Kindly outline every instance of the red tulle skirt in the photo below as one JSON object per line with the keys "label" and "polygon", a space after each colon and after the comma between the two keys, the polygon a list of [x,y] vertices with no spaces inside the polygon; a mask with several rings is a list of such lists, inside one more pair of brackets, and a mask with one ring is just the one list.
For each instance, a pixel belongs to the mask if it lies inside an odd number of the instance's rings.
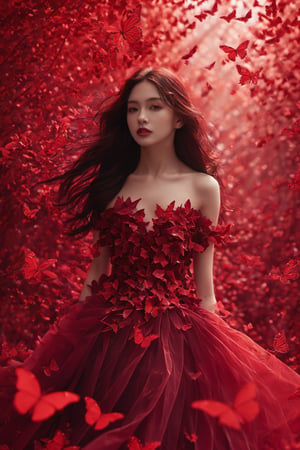
{"label": "red tulle skirt", "polygon": [[[160,442],[159,449],[171,450],[180,449],[215,450],[280,450],[297,448],[296,442],[299,431],[299,409],[300,400],[296,393],[300,378],[294,371],[242,333],[230,327],[219,317],[201,308],[195,311],[185,307],[170,309],[141,327],[142,334],[159,336],[149,342],[137,344],[132,337],[132,326],[127,326],[117,331],[105,331],[99,319],[104,316],[104,307],[91,298],[79,304],[53,328],[47,333],[37,348],[22,366],[34,373],[39,382],[43,392],[65,390],[75,392],[83,398],[88,395],[97,401],[103,413],[118,412],[123,414],[124,418],[108,425],[105,429],[97,431],[85,421],[85,405],[83,400],[68,406],[45,421],[33,422],[29,414],[21,415],[13,407],[12,400],[16,391],[16,374],[13,368],[0,369],[1,408],[0,444],[6,444],[11,450],[44,448],[36,443],[45,438],[51,439],[57,430],[63,430],[70,444],[85,450],[106,450],[127,449],[132,435],[139,439],[141,448],[152,442]],[[237,393],[247,384],[255,381],[259,414],[252,420],[243,422],[239,429],[221,423],[218,417],[192,407],[193,402],[199,400],[212,400],[233,406]],[[53,358],[58,368],[48,373],[45,369]]]}

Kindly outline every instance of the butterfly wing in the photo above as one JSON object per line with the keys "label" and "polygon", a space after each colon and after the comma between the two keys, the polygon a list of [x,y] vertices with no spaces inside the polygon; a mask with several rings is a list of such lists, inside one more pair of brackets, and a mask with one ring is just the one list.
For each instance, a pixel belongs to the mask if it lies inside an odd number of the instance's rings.
{"label": "butterfly wing", "polygon": [[218,46],[226,53],[227,53],[229,59],[233,61],[235,61],[237,53],[235,49],[229,46],[223,45]]}
{"label": "butterfly wing", "polygon": [[17,410],[20,414],[24,414],[28,412],[36,403],[39,399],[41,395],[41,391],[39,383],[34,374],[27,370],[22,368],[17,368],[16,371],[17,379],[16,386],[18,390],[14,397],[14,405]]}
{"label": "butterfly wing", "polygon": [[134,14],[128,15],[126,19],[122,21],[121,25],[121,29],[124,34],[125,34],[131,29],[135,27],[139,24],[140,19],[139,19],[138,15],[133,13]]}
{"label": "butterfly wing", "polygon": [[256,384],[253,382],[244,386],[238,393],[235,399],[234,404],[234,408],[241,418],[242,422],[246,421],[249,422],[253,420],[258,414],[260,409],[257,401],[255,400],[256,396]]}
{"label": "butterfly wing", "polygon": [[96,423],[99,418],[101,414],[101,410],[97,402],[92,398],[86,396],[84,398],[86,406],[86,410],[85,419],[86,423],[92,426]]}
{"label": "butterfly wing", "polygon": [[125,33],[124,31],[123,35],[124,39],[130,44],[132,44],[136,42],[141,39],[142,35],[142,29],[139,27],[133,27]]}
{"label": "butterfly wing", "polygon": [[241,59],[245,58],[246,54],[247,54],[246,50],[248,46],[250,41],[248,40],[246,40],[239,45],[236,50],[237,54]]}
{"label": "butterfly wing", "polygon": [[239,430],[241,426],[242,421],[239,415],[233,409],[228,406],[228,408],[221,414],[219,418],[219,422],[220,424],[225,425],[234,429]]}
{"label": "butterfly wing", "polygon": [[131,450],[142,450],[142,447],[139,440],[134,436],[132,436],[129,441],[128,445],[128,449]]}
{"label": "butterfly wing", "polygon": [[236,65],[237,69],[241,76],[240,80],[240,84],[244,85],[245,84],[251,81],[251,72],[246,68],[239,65]]}
{"label": "butterfly wing", "polygon": [[142,30],[141,28],[137,26],[140,22],[141,5],[139,5],[133,10],[128,12],[123,18],[121,22],[121,33],[124,39],[128,41],[129,44],[132,44],[138,41],[142,36]]}
{"label": "butterfly wing", "polygon": [[101,411],[100,407],[96,401],[92,398],[88,397],[84,397],[85,402],[87,410],[85,416],[86,423],[92,426],[97,430],[100,430],[105,428],[111,423],[124,417],[124,415],[116,412],[104,414]]}
{"label": "butterfly wing", "polygon": [[239,429],[241,421],[238,414],[228,405],[218,401],[208,400],[199,400],[201,401],[196,401],[192,403],[192,407],[203,411],[210,415],[219,419],[219,423],[230,427],[235,429]]}
{"label": "butterfly wing", "polygon": [[55,392],[43,395],[40,399],[35,406],[33,410],[32,419],[34,421],[41,421],[46,419],[52,416],[56,411],[61,410],[67,406],[72,403],[78,402],[81,398],[76,394],[71,392],[65,391],[60,392]]}
{"label": "butterfly wing", "polygon": [[236,17],[236,21],[237,20],[244,22],[247,22],[252,16],[252,10],[249,10],[245,16],[243,17]]}
{"label": "butterfly wing", "polygon": [[162,443],[157,441],[148,443],[143,446],[142,444],[137,437],[133,436],[129,439],[128,448],[130,450],[156,450],[161,444]]}
{"label": "butterfly wing", "polygon": [[201,410],[205,412],[213,417],[218,417],[225,412],[230,408],[229,406],[221,402],[212,400],[198,400],[200,401],[195,401],[191,404],[193,408]]}
{"label": "butterfly wing", "polygon": [[221,16],[219,17],[225,20],[229,23],[230,21],[236,17],[236,10],[233,10],[231,13],[226,16]]}
{"label": "butterfly wing", "polygon": [[25,260],[23,268],[24,274],[26,279],[28,279],[33,278],[36,273],[37,273],[38,263],[38,262],[34,253],[32,252],[27,252],[25,256]]}
{"label": "butterfly wing", "polygon": [[145,348],[149,346],[151,342],[159,337],[158,335],[154,334],[153,334],[146,336],[145,337],[139,327],[134,327],[134,339],[135,343],[141,345],[142,348]]}
{"label": "butterfly wing", "polygon": [[183,60],[187,60],[193,56],[196,51],[197,51],[198,47],[196,44],[188,53],[183,56],[182,57]]}
{"label": "butterfly wing", "polygon": [[142,348],[146,348],[150,345],[152,341],[158,338],[159,336],[154,334],[150,334],[152,335],[145,336],[143,339],[142,343],[140,344]]}
{"label": "butterfly wing", "polygon": [[285,353],[289,351],[289,348],[285,333],[285,332],[286,331],[282,330],[274,337],[273,344],[274,350],[278,353]]}
{"label": "butterfly wing", "polygon": [[124,416],[123,414],[115,412],[113,412],[111,413],[101,414],[94,427],[97,430],[101,430],[105,428],[111,423],[123,418]]}

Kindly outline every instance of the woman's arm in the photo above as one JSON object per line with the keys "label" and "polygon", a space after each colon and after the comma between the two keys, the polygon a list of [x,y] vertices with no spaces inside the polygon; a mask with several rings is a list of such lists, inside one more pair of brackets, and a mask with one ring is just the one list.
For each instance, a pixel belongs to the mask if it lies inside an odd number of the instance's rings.
{"label": "woman's arm", "polygon": [[[201,301],[200,306],[212,312],[216,312],[216,300],[214,292],[213,277],[213,268],[214,246],[211,242],[205,252],[198,252],[194,254],[193,263],[194,277],[197,295]],[[209,176],[199,178],[198,187],[199,196],[203,199],[202,204],[201,211],[205,217],[209,218],[214,226],[217,225],[220,207],[220,191],[218,183],[213,177]]]}
{"label": "woman's arm", "polygon": [[[110,263],[110,250],[108,246],[104,246],[106,247],[101,247],[100,255],[94,258],[92,262],[86,279],[83,285],[83,287],[78,301],[84,301],[87,295],[91,295],[91,290],[88,286],[94,280],[98,281],[99,277],[104,273],[108,274]],[[99,238],[99,231],[95,229],[93,239],[94,245]]]}

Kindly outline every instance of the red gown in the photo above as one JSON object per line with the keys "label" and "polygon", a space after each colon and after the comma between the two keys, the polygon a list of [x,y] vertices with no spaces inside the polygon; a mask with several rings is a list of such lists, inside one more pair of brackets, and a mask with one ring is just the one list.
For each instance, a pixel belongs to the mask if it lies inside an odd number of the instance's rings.
{"label": "red gown", "polygon": [[[299,395],[300,376],[245,335],[229,326],[222,318],[200,307],[191,270],[193,251],[203,251],[211,241],[217,243],[222,240],[222,229],[212,227],[209,220],[191,206],[189,200],[182,206],[174,208],[174,201],[164,210],[157,204],[156,217],[152,219],[152,229],[148,231],[143,210],[136,207],[139,200],[124,199],[119,196],[113,207],[105,210],[99,220],[100,239],[95,246],[98,250],[107,245],[111,247],[111,273],[92,282],[92,295],[80,302],[47,333],[37,348],[22,366],[35,374],[43,392],[67,390],[79,394],[80,401],[68,406],[45,421],[32,422],[30,412],[21,416],[11,404],[16,390],[15,368],[0,369],[0,405],[0,444],[7,444],[10,449],[41,449],[41,438],[51,438],[57,430],[62,430],[68,437],[70,444],[84,450],[151,449],[177,450],[182,449],[211,450],[279,450],[299,448],[296,444],[299,427],[300,400]],[[85,395],[98,402],[103,413],[118,412],[125,416],[101,430],[96,430],[85,421]],[[214,412],[192,408],[192,403],[199,400],[209,400]],[[44,369],[54,360],[57,366],[49,376]],[[238,405],[239,396],[243,398],[244,405]],[[248,385],[253,387],[245,394]]]}

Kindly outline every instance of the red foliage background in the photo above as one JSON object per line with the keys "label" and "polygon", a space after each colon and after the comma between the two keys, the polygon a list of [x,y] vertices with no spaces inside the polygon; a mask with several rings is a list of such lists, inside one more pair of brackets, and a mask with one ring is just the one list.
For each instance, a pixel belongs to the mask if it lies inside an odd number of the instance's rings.
{"label": "red foliage background", "polygon": [[[298,322],[299,318],[299,225],[298,221],[300,178],[299,165],[300,101],[297,95],[297,83],[300,73],[299,50],[299,13],[294,3],[284,0],[261,4],[255,0],[250,7],[239,1],[137,0],[48,0],[44,2],[12,0],[1,5],[1,36],[2,40],[0,89],[2,102],[1,183],[1,313],[2,363],[11,358],[23,360],[55,319],[68,311],[70,305],[77,301],[91,261],[91,234],[79,241],[62,235],[64,213],[53,206],[56,187],[44,185],[33,189],[34,182],[62,173],[83,149],[90,138],[97,130],[96,110],[104,97],[116,91],[123,80],[135,67],[154,64],[172,68],[183,78],[196,105],[201,111],[208,124],[227,198],[226,220],[233,223],[231,240],[226,248],[216,252],[215,273],[217,299],[224,304],[226,320],[233,326],[248,334],[265,348],[274,350],[274,338],[281,332],[285,332],[287,343],[284,347],[275,346],[277,356],[296,369],[300,367]],[[126,33],[126,19],[132,10],[137,12],[141,5],[140,24],[142,37],[133,42]],[[239,51],[239,45],[247,40],[245,55]],[[219,45],[232,47],[226,53]]]}

